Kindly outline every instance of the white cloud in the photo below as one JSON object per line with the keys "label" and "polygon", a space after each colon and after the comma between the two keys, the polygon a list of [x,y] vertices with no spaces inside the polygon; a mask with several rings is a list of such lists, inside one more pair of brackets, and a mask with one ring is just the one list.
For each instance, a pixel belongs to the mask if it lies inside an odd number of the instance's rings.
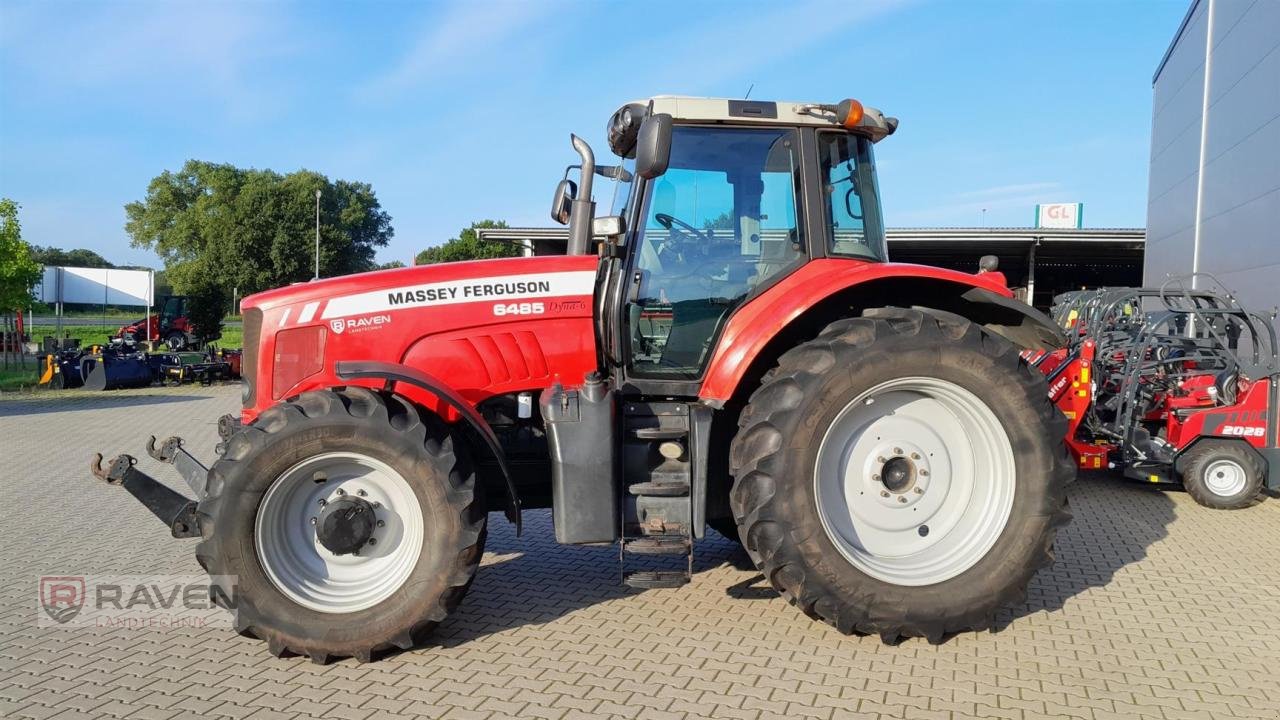
{"label": "white cloud", "polygon": [[214,99],[228,114],[259,113],[274,95],[255,83],[258,67],[289,52],[292,46],[275,5],[242,3],[118,3],[99,6],[52,4],[10,6],[4,12],[4,52],[6,64],[20,68],[34,94],[45,88],[59,94],[93,91],[114,92],[126,97],[140,92],[167,93],[172,97],[193,90]]}
{"label": "white cloud", "polygon": [[1025,211],[1025,215],[1030,218],[1032,208],[1037,204],[1050,202],[1063,193],[1064,185],[1056,180],[1002,185],[948,194],[939,203],[893,213],[888,219],[891,226],[900,227],[975,225],[981,220],[984,211],[991,214],[993,221],[1003,222],[997,218],[1008,218],[1011,211]]}
{"label": "white cloud", "polygon": [[555,11],[558,5],[551,2],[454,2],[442,13],[427,17],[407,52],[389,69],[374,77],[357,91],[364,99],[385,97],[428,83],[435,79],[456,74],[482,60],[485,56],[512,40],[519,32]]}
{"label": "white cloud", "polygon": [[[807,0],[802,2],[768,4],[742,3],[740,13],[729,15],[720,14],[708,22],[676,35],[667,41],[667,46],[654,51],[656,76],[663,79],[685,78],[692,84],[683,91],[708,91],[729,80],[743,77],[753,70],[801,53],[810,54],[818,63],[857,62],[846,53],[857,42],[837,41],[833,36],[847,37],[851,28],[905,7],[915,0],[844,0],[838,3],[827,0]],[[770,89],[760,88],[766,96],[772,97]]]}

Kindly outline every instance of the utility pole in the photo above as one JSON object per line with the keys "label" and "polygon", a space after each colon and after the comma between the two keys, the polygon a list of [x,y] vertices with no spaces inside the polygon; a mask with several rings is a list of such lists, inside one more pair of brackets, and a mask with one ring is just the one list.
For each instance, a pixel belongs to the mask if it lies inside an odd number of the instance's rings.
{"label": "utility pole", "polygon": [[319,279],[319,266],[320,261],[319,257],[320,249],[320,209],[321,189],[315,190],[316,206],[315,248],[315,266],[313,279]]}

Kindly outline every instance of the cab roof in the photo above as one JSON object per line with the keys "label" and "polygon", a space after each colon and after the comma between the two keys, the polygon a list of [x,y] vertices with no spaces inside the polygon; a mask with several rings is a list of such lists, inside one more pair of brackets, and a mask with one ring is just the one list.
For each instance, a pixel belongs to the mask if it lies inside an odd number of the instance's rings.
{"label": "cab roof", "polygon": [[[656,114],[664,113],[672,116],[675,121],[770,125],[807,126],[834,128],[843,127],[837,115],[835,103],[749,100],[661,95],[629,104],[651,108],[649,112]],[[855,126],[848,129],[878,141],[891,134],[897,129],[897,118],[887,117],[878,109],[862,105],[862,117]]]}

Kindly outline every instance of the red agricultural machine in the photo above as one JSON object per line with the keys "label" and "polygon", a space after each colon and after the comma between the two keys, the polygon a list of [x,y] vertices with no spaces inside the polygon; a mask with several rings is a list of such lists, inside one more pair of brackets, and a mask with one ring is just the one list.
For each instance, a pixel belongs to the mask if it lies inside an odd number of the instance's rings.
{"label": "red agricultural machine", "polygon": [[[1080,469],[1120,468],[1126,477],[1147,482],[1182,485],[1197,502],[1213,508],[1234,509],[1254,504],[1263,488],[1280,490],[1280,423],[1277,419],[1280,369],[1272,320],[1247,312],[1228,291],[1187,290],[1181,278],[1158,288],[1123,288],[1077,293],[1061,298],[1055,315],[1072,337],[1067,347],[1030,358],[1047,375],[1050,396],[1070,421],[1067,442]],[[1207,284],[1218,281],[1201,274]]]}
{"label": "red agricultural machine", "polygon": [[[557,186],[551,216],[570,227],[566,254],[415,267],[342,277],[260,293],[243,300],[245,347],[242,413],[224,418],[218,460],[207,470],[174,438],[148,449],[175,465],[196,497],[186,499],[140,472],[127,454],[93,470],[143,500],[180,537],[200,537],[195,556],[233,600],[236,628],[280,653],[367,660],[383,650],[411,647],[458,605],[479,567],[490,510],[501,510],[519,528],[522,509],[550,506],[559,543],[619,545],[625,583],[636,588],[675,587],[690,580],[694,543],[710,527],[739,540],[770,583],[803,612],[845,631],[941,641],[948,633],[989,627],[998,608],[1021,599],[1031,575],[1049,563],[1055,530],[1068,520],[1066,487],[1074,472],[1063,442],[1067,423],[1048,398],[1044,377],[1019,358],[1020,348],[1061,348],[1063,335],[1050,319],[1016,300],[997,276],[888,263],[872,149],[898,122],[852,100],[829,104],[658,97],[619,108],[607,127],[616,165],[598,165],[589,144],[573,135],[580,173]],[[610,210],[597,218],[595,179],[613,180]]]}
{"label": "red agricultural machine", "polygon": [[193,328],[187,316],[187,296],[163,296],[159,301],[160,312],[119,328],[116,334],[117,338],[125,339],[129,337],[138,341],[150,339],[163,341],[171,351],[175,352],[187,349],[192,343]]}

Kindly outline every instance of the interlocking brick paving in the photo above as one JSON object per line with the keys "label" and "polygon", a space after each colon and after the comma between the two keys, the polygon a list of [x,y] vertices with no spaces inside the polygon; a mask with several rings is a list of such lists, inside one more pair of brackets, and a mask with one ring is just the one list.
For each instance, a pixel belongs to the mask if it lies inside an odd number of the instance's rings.
{"label": "interlocking brick paving", "polygon": [[774,595],[736,547],[715,535],[698,544],[695,582],[681,589],[639,592],[618,586],[615,550],[557,546],[546,511],[529,512],[523,539],[494,514],[483,567],[462,608],[436,631],[431,645],[364,666],[349,660],[321,667],[299,658],[275,659],[260,644],[223,629],[155,631],[37,627],[36,585],[41,574],[186,574],[199,572],[190,541],[179,541],[123,491],[96,484],[86,469],[91,452],[138,454],[142,467],[181,486],[173,474],[144,455],[145,436],[180,434],[203,460],[212,461],[217,417],[237,407],[236,387],[189,387],[0,399],[0,461],[4,494],[0,544],[0,717],[235,718],[335,717],[526,718],[872,718],[1142,718],[1280,718],[1275,680],[1280,648],[1280,499],[1238,512],[1209,511],[1179,492],[1163,492],[1102,477],[1083,477],[1071,491],[1075,521],[1060,534],[1055,565],[1035,578],[1025,604],[1005,610],[995,633],[962,634],[936,647],[918,639],[887,647],[874,637],[846,637],[805,617]]}

